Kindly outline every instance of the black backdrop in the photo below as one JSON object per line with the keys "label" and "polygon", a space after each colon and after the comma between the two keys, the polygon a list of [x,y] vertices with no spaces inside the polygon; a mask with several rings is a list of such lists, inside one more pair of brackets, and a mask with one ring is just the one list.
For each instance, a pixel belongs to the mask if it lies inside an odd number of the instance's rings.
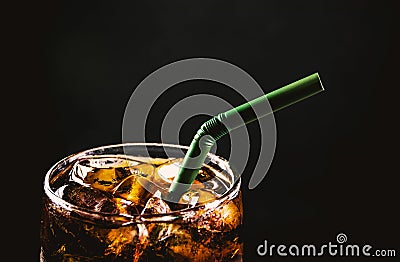
{"label": "black backdrop", "polygon": [[[225,60],[241,67],[254,77],[266,92],[318,71],[327,91],[275,114],[278,136],[276,154],[266,179],[254,190],[247,190],[248,177],[243,173],[245,261],[300,261],[300,258],[258,257],[256,247],[266,239],[271,243],[294,244],[335,242],[336,235],[341,232],[346,233],[351,243],[368,243],[377,248],[396,249],[399,257],[398,175],[397,162],[398,129],[397,84],[399,49],[397,14],[398,9],[394,2],[370,1],[203,1],[196,3],[187,1],[139,2],[116,2],[96,1],[91,3],[63,1],[37,3],[20,14],[19,21],[25,29],[17,49],[26,56],[18,65],[19,74],[15,79],[22,87],[20,104],[26,106],[24,123],[19,130],[30,137],[24,139],[35,152],[26,161],[33,171],[29,185],[37,197],[34,202],[36,223],[31,226],[39,229],[39,209],[42,178],[47,169],[56,161],[72,153],[95,146],[121,142],[121,124],[125,106],[135,86],[156,68],[181,59],[196,57],[210,57]],[[180,136],[182,144],[188,144],[194,131],[205,117],[198,117],[185,124]],[[199,81],[183,84],[191,87],[194,93],[218,89],[220,85]],[[258,126],[253,124],[248,127],[251,134],[252,153],[257,155]],[[154,134],[149,139],[159,139],[157,121],[153,121]],[[38,241],[32,247],[38,251]],[[365,261],[352,258],[348,261]],[[387,257],[380,261],[392,261]],[[347,261],[344,257],[336,261]]]}

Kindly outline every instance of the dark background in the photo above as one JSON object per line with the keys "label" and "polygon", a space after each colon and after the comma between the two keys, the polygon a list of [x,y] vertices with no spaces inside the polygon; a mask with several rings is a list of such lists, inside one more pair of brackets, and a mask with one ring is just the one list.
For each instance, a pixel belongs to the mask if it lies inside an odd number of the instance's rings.
{"label": "dark background", "polygon": [[[19,13],[14,22],[26,30],[14,32],[21,40],[13,46],[22,57],[13,64],[18,71],[13,80],[19,84],[17,104],[22,113],[13,119],[18,123],[15,134],[25,135],[22,148],[34,148],[24,160],[32,172],[28,177],[29,185],[36,198],[28,198],[34,211],[31,228],[37,228],[37,239],[31,247],[38,253],[40,196],[43,176],[53,163],[70,154],[96,146],[121,142],[121,126],[125,106],[136,85],[154,70],[169,63],[186,58],[199,57],[217,58],[237,65],[253,76],[266,92],[318,71],[325,87],[325,92],[277,113],[275,117],[278,135],[276,154],[266,179],[254,190],[247,189],[252,160],[243,176],[245,261],[301,261],[300,257],[291,259],[259,257],[255,249],[266,239],[272,244],[298,244],[335,242],[336,235],[341,232],[347,234],[349,243],[370,244],[375,248],[396,250],[399,257],[398,172],[398,107],[399,39],[398,6],[392,1],[213,1],[117,2],[96,1],[91,3],[82,2],[59,1],[55,2],[36,2]],[[213,92],[236,105],[241,100],[223,92],[223,86],[203,81],[182,84],[183,89],[192,86],[191,93]],[[181,134],[181,144],[187,144],[205,117],[198,117],[185,124]],[[251,138],[252,153],[257,157],[259,127],[252,123],[249,127]],[[154,131],[149,140],[159,139],[157,121],[153,121]],[[168,94],[167,99],[173,102],[179,92]],[[372,259],[353,259],[348,261],[372,261]],[[347,261],[344,257],[335,261]],[[388,257],[380,261],[392,261]]]}

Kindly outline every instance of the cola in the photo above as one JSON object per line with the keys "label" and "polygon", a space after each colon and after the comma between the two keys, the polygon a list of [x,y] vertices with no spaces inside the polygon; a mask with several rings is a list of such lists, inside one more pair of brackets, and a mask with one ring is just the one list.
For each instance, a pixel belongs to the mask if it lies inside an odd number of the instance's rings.
{"label": "cola", "polygon": [[[159,156],[155,153],[151,156],[141,156],[144,145],[128,145],[110,146],[86,151],[66,158],[53,166],[45,177],[43,207],[41,225],[41,261],[241,261],[243,250],[241,235],[243,214],[240,187],[240,178],[232,172],[227,161],[215,156],[202,166],[196,179],[189,190],[183,194],[177,203],[166,202],[169,186],[177,173],[182,159],[182,147],[170,146],[179,153]],[[154,145],[145,149],[156,152],[159,147]],[[129,154],[125,152],[127,147],[131,149]]]}

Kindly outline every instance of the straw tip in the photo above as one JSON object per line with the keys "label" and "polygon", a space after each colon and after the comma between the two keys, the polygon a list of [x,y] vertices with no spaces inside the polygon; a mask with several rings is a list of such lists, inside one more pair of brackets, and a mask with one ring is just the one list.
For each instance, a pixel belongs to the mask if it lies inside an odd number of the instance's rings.
{"label": "straw tip", "polygon": [[320,77],[319,72],[317,72],[313,74],[317,80],[318,80],[319,84],[320,91],[325,91],[325,89],[323,85]]}

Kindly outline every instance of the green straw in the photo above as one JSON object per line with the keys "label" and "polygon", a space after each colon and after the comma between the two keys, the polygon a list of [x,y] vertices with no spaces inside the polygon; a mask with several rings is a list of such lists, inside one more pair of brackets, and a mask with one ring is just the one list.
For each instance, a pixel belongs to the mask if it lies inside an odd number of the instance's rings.
{"label": "green straw", "polygon": [[[231,131],[242,126],[302,100],[318,93],[324,90],[317,72],[309,76],[292,83],[225,112],[221,113],[207,121],[201,126],[194,137],[181,165],[178,175],[176,176],[169,189],[168,200],[172,202],[178,202],[182,194],[188,190],[195,179],[211,148],[215,143],[219,139]],[[253,113],[253,111],[258,112],[257,108],[262,108],[264,113],[260,116]]]}

